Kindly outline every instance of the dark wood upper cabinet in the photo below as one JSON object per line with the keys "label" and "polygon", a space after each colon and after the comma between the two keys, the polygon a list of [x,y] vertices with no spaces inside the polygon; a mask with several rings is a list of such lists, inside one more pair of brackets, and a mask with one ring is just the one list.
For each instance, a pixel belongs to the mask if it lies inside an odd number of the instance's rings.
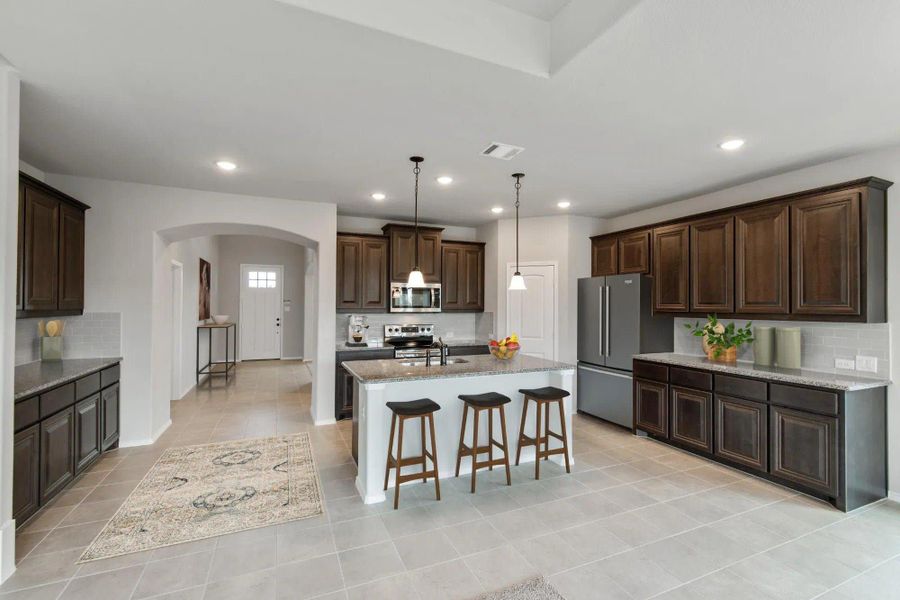
{"label": "dark wood upper cabinet", "polygon": [[484,244],[477,242],[458,242],[444,241],[442,245],[442,311],[484,311]]}
{"label": "dark wood upper cabinet", "polygon": [[734,218],[730,216],[722,216],[691,223],[690,257],[691,275],[691,312],[716,312],[731,313],[734,309],[734,235],[733,228]]}
{"label": "dark wood upper cabinet", "polygon": [[82,314],[84,306],[85,245],[85,212],[89,207],[75,199],[27,175],[20,173],[17,281],[17,318]]}
{"label": "dark wood upper cabinet", "polygon": [[689,247],[690,224],[678,224],[653,229],[653,242],[654,310],[661,312],[688,312],[690,308],[689,301],[690,258]]}
{"label": "dark wood upper cabinet", "polygon": [[794,313],[810,314],[859,315],[861,306],[860,291],[860,191],[849,190],[809,198],[791,203],[793,269],[792,274],[792,309]]}
{"label": "dark wood upper cabinet", "polygon": [[380,236],[371,236],[339,234],[337,240],[337,251],[336,308],[340,311],[356,311],[383,312],[387,310],[388,262],[388,239]]}
{"label": "dark wood upper cabinet", "polygon": [[[408,225],[388,224],[381,228],[390,241],[390,282],[407,282],[410,271],[415,267],[415,228]],[[426,283],[441,283],[441,250],[442,228],[420,226],[418,242],[419,258],[419,267]]]}
{"label": "dark wood upper cabinet", "polygon": [[790,310],[790,285],[789,206],[785,204],[768,205],[740,212],[735,215],[735,310],[739,313],[766,314],[787,314]]}
{"label": "dark wood upper cabinet", "polygon": [[591,270],[592,276],[603,276],[614,275],[618,273],[618,236],[606,236],[604,237],[592,238],[592,247]]}
{"label": "dark wood upper cabinet", "polygon": [[622,274],[635,273],[650,273],[650,231],[635,232],[637,233],[626,234],[618,237],[618,273]]}

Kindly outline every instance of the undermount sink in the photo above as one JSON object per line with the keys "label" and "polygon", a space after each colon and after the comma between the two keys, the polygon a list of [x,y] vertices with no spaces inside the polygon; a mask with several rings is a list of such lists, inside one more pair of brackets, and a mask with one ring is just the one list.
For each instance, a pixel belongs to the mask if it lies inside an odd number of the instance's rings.
{"label": "undermount sink", "polygon": [[[410,367],[426,366],[426,359],[417,359],[415,360],[405,360],[400,362],[399,365]],[[456,364],[468,363],[467,359],[457,358],[459,359],[449,358],[447,360],[447,365]],[[431,367],[442,366],[438,357],[432,358]]]}

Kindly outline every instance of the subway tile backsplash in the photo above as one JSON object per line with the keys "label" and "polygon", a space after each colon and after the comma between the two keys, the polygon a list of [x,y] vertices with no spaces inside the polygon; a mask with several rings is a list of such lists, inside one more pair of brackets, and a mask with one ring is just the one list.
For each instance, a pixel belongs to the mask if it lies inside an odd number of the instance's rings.
{"label": "subway tile backsplash", "polygon": [[[493,336],[494,322],[494,314],[490,312],[482,313],[378,313],[365,315],[370,326],[369,332],[369,339],[382,339],[384,324],[433,324],[435,328],[435,337],[441,336],[446,340],[457,339],[482,339],[486,340]],[[336,341],[341,344],[347,340],[348,314],[338,313],[336,321]]]}
{"label": "subway tile backsplash", "polygon": [[[814,322],[754,321],[753,326],[794,327],[801,329],[802,343],[802,368],[828,372],[851,373],[862,376],[890,379],[890,325],[885,323],[869,324]],[[700,338],[694,337],[683,325],[687,323],[693,324],[699,319],[676,318],[674,326],[674,349],[675,353],[702,355]],[[878,372],[874,373],[853,370],[835,369],[835,358],[855,359],[857,355],[876,357],[878,361]],[[739,360],[753,361],[752,344],[747,344],[738,355]],[[734,320],[736,326],[742,327],[748,324],[748,320]],[[725,318],[724,323],[732,321]]]}
{"label": "subway tile backsplash", "polygon": [[[84,358],[121,356],[121,313],[86,313],[81,316],[58,317],[66,323],[63,339],[63,358]],[[16,320],[16,337],[15,364],[19,365],[40,359],[40,352],[38,326],[39,321],[53,320],[53,318],[34,318]]]}

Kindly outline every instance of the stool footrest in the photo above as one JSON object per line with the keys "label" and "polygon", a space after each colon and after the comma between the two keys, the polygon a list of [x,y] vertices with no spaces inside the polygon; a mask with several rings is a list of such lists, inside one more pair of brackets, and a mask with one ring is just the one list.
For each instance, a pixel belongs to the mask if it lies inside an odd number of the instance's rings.
{"label": "stool footrest", "polygon": [[420,472],[408,474],[401,474],[396,476],[396,480],[400,482],[401,484],[410,481],[416,481],[421,480],[425,478],[431,477],[436,479],[437,475],[436,470],[432,470],[428,471]]}

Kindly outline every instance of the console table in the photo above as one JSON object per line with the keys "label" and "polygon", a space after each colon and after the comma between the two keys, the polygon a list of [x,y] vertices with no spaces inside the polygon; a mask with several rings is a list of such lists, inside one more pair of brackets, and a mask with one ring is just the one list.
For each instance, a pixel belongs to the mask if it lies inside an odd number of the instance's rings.
{"label": "console table", "polygon": [[[211,323],[197,325],[196,371],[196,382],[199,386],[199,379],[201,375],[207,375],[211,384],[211,376],[224,376],[227,384],[229,374],[236,364],[236,337],[233,323],[227,323],[219,324]],[[225,333],[225,361],[213,361],[212,356],[212,332],[216,329],[223,329]],[[208,344],[208,361],[204,366],[200,367],[200,337],[203,330],[207,330]],[[231,345],[231,351],[229,355],[229,345]]]}

